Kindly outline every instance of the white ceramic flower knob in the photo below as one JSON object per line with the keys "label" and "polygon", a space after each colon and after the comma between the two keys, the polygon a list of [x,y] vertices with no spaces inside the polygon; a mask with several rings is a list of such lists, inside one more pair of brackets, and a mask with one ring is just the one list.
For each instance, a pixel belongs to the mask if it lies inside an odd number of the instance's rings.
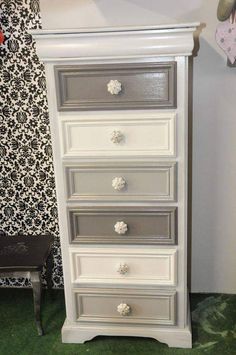
{"label": "white ceramic flower knob", "polygon": [[118,221],[114,226],[114,228],[115,232],[121,235],[126,234],[127,230],[128,230],[128,226],[125,222],[121,221]]}
{"label": "white ceramic flower knob", "polygon": [[128,265],[124,263],[120,263],[119,268],[118,266],[117,272],[122,275],[128,274],[126,273],[129,271],[129,267]]}
{"label": "white ceramic flower knob", "polygon": [[117,311],[118,311],[120,315],[125,316],[129,315],[131,311],[131,310],[130,306],[124,303],[121,303],[121,304],[117,306]]}
{"label": "white ceramic flower knob", "polygon": [[118,95],[122,89],[122,87],[121,83],[117,80],[110,80],[107,85],[107,89],[109,93],[110,92],[113,95]]}
{"label": "white ceramic flower knob", "polygon": [[116,144],[120,143],[123,139],[124,137],[121,131],[118,131],[114,130],[111,135],[111,141],[115,144]]}
{"label": "white ceramic flower knob", "polygon": [[120,191],[120,190],[124,189],[124,188],[126,184],[126,182],[124,178],[122,177],[115,177],[112,181],[112,187],[116,190]]}

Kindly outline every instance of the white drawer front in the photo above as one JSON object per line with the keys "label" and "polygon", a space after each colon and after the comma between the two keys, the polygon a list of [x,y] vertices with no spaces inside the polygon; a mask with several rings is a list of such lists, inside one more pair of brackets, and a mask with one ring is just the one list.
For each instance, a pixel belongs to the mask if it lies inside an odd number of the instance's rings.
{"label": "white drawer front", "polygon": [[61,116],[65,118],[61,121],[62,139],[62,151],[65,158],[86,156],[90,157],[129,156],[175,156],[175,114],[171,112],[150,114],[148,113],[138,113],[132,114],[124,113],[118,115],[105,113],[101,116],[98,112],[95,116],[87,115]]}
{"label": "white drawer front", "polygon": [[126,248],[112,248],[96,249],[80,248],[78,249],[72,249],[71,254],[72,282],[77,283],[91,284],[96,283],[108,284],[139,285],[165,285],[172,286],[176,285],[177,265],[177,251],[174,249],[154,249],[156,248],[142,250],[134,248],[130,249]]}
{"label": "white drawer front", "polygon": [[77,321],[82,322],[102,322],[132,324],[174,325],[176,322],[176,307],[175,300],[176,296],[175,292],[163,292],[152,290],[148,290],[108,289],[81,288],[74,290],[77,313]]}

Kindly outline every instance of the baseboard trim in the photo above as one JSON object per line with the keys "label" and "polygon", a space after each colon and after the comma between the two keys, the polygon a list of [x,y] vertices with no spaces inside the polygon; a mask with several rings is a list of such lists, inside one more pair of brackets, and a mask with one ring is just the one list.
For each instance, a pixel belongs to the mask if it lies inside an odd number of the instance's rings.
{"label": "baseboard trim", "polygon": [[125,336],[150,337],[168,345],[169,347],[186,348],[191,348],[192,345],[191,325],[189,321],[188,324],[185,328],[171,327],[144,327],[121,325],[123,326],[114,325],[110,326],[95,324],[97,325],[81,325],[81,323],[70,322],[66,320],[63,326],[62,331],[62,343],[83,343],[92,339],[97,336],[101,335],[110,336]]}

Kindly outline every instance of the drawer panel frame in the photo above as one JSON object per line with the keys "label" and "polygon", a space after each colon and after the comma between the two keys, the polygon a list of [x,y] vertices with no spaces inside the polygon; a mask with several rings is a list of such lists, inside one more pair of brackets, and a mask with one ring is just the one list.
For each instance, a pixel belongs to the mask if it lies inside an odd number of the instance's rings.
{"label": "drawer panel frame", "polygon": [[[95,248],[82,248],[70,248],[71,282],[78,285],[91,285],[95,284],[100,285],[124,285],[130,287],[131,285],[156,286],[176,286],[177,282],[177,261],[178,257],[177,250],[173,248],[171,249],[144,248],[140,249],[136,248]],[[128,266],[128,272],[123,274],[117,271],[121,263]]]}
{"label": "drawer panel frame", "polygon": [[[138,207],[128,207],[124,206],[114,207],[100,206],[96,207],[85,208],[81,207],[68,207],[68,215],[70,230],[69,232],[70,236],[70,243],[75,244],[92,244],[96,243],[103,244],[131,244],[133,245],[138,244],[151,245],[149,244],[173,245],[177,243],[177,232],[178,228],[177,223],[177,207],[145,207],[145,209]],[[92,223],[93,230],[95,229],[94,225],[99,228],[93,218],[96,217],[103,223],[108,223],[105,218],[109,217],[109,222],[113,217],[115,222],[123,220],[128,226],[128,230],[124,235],[115,233],[113,224],[111,227],[111,233],[108,235],[101,230],[100,235],[95,233],[87,235],[80,232],[80,223],[79,218],[88,217],[88,233]],[[134,220],[143,217],[145,222],[145,216],[147,219],[146,224],[150,217],[151,222],[153,218],[162,218],[162,223],[165,218],[165,227],[167,230],[165,234],[155,235],[157,234],[141,234],[139,233],[130,235],[129,233],[130,223],[129,222],[131,216]],[[135,222],[132,222],[131,228],[135,228]]]}
{"label": "drawer panel frame", "polygon": [[[87,110],[125,109],[160,108],[176,108],[177,94],[177,65],[175,61],[170,62],[144,63],[129,63],[89,65],[56,65],[54,69],[55,73],[58,111]],[[107,90],[107,83],[114,79],[120,81],[124,87],[118,95],[111,95]],[[88,91],[88,87],[94,87],[92,94]],[[74,95],[77,90],[78,94]],[[153,78],[157,75],[157,79]]]}
{"label": "drawer panel frame", "polygon": [[[80,157],[89,158],[94,157],[98,158],[105,157],[144,157],[148,156],[153,157],[176,157],[176,117],[177,115],[175,111],[156,112],[150,111],[140,112],[136,111],[119,113],[111,113],[109,112],[97,113],[76,114],[75,112],[60,115],[60,130],[62,153],[62,158],[67,159]],[[119,143],[112,143],[111,138],[113,132],[121,132],[122,138]]]}
{"label": "drawer panel frame", "polygon": [[[176,175],[177,166],[177,162],[165,163],[145,163],[141,162],[103,163],[93,162],[89,163],[65,164],[65,172],[67,196],[68,202],[94,201],[99,202],[130,202],[134,201],[153,202],[174,202],[176,199],[176,185],[177,173]],[[120,191],[112,189],[112,181],[116,176],[121,177],[127,180],[125,173],[132,174],[133,178],[136,178],[138,173],[143,174],[148,174],[151,178],[155,172],[167,175],[165,184],[167,189],[166,193],[159,194],[153,190],[152,192],[146,193],[142,190],[138,191],[128,192],[130,180],[126,181],[128,187],[121,190]],[[107,187],[108,193],[91,193],[88,187],[88,191],[83,193],[75,193],[76,185],[75,174],[77,173],[87,174],[88,177],[95,172],[101,174],[105,174],[106,172],[111,175]],[[145,184],[149,187],[149,183],[141,179],[137,184]],[[93,185],[95,185],[95,180],[93,180]],[[106,185],[103,190],[106,191]],[[102,180],[104,184],[104,177]],[[132,184],[134,185],[133,179]],[[155,183],[153,186],[156,187]]]}
{"label": "drawer panel frame", "polygon": [[[176,325],[176,300],[177,296],[175,291],[163,291],[152,289],[139,290],[115,289],[117,290],[106,288],[101,289],[85,288],[73,289],[76,306],[77,316],[77,322],[80,323],[88,322],[97,323],[111,323],[141,325]],[[130,305],[131,309],[131,313],[127,316],[121,316],[117,311],[117,315],[112,312],[105,315],[102,312],[100,302],[107,299],[108,301],[114,300],[114,307],[120,303],[126,303]],[[144,308],[147,303],[154,302],[165,302],[164,306],[166,311],[166,315],[154,316],[136,316],[135,313],[142,313],[142,308]],[[93,301],[93,307],[96,306],[96,298],[98,302],[98,306],[96,310],[97,315],[86,311],[83,303],[87,300],[90,302],[90,297]],[[105,304],[103,308],[107,308]],[[101,312],[99,315],[99,308]]]}

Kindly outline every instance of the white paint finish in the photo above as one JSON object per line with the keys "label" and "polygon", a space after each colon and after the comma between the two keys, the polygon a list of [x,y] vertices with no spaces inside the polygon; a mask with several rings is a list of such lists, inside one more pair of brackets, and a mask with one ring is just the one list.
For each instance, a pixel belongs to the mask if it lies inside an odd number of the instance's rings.
{"label": "white paint finish", "polygon": [[[175,156],[175,127],[176,115],[174,111],[165,112],[151,111],[145,111],[141,112],[137,111],[123,111],[119,113],[108,111],[109,112],[60,114],[63,158],[84,157],[107,157],[122,157],[127,158],[130,156],[144,157],[145,156]],[[111,136],[114,131],[120,131],[124,138],[118,143],[114,144],[111,140]]]}
{"label": "white paint finish", "polygon": [[[34,36],[37,41],[37,49],[38,55],[42,58],[44,62],[59,60],[75,61],[79,59],[100,58],[110,58],[110,63],[115,57],[124,59],[133,58],[137,58],[164,56],[187,55],[191,55],[194,43],[192,34],[196,27],[196,23],[192,23],[192,27],[183,28],[181,27],[170,26],[166,29],[135,29],[129,28],[114,32],[105,31],[101,32],[81,32],[78,30],[71,33],[72,31],[54,34],[55,31],[47,32],[35,30],[30,31]],[[89,41],[90,45],[86,45]]]}
{"label": "white paint finish", "polygon": [[129,266],[128,265],[124,263],[120,263],[118,266],[116,271],[120,274],[123,275],[127,274],[129,270]]}
{"label": "white paint finish", "polygon": [[54,69],[52,64],[47,64],[45,67],[47,90],[47,95],[49,108],[50,124],[51,133],[53,148],[53,157],[55,173],[56,191],[57,196],[59,224],[60,234],[60,239],[62,258],[63,269],[64,279],[64,291],[67,296],[65,298],[65,302],[67,318],[71,321],[74,320],[74,315],[76,311],[75,304],[72,300],[73,300],[73,291],[72,291],[70,278],[65,276],[70,275],[69,253],[68,245],[69,235],[69,225],[68,221],[65,217],[66,213],[67,213],[65,201],[65,185],[64,178],[61,161],[61,154],[60,149],[59,138],[58,121],[54,119],[57,118],[57,109],[56,97],[55,92],[56,92],[54,76]]}
{"label": "white paint finish", "polygon": [[121,142],[124,138],[124,137],[121,131],[117,131],[116,130],[112,131],[110,138],[111,142],[115,144],[117,144],[121,143]]}
{"label": "white paint finish", "polygon": [[62,339],[63,343],[83,343],[88,340],[90,340],[99,335],[116,336],[127,336],[150,337],[155,339],[166,344],[170,347],[185,348],[192,348],[192,342],[190,316],[188,322],[185,328],[181,328],[173,326],[169,327],[169,326],[160,327],[162,326],[145,326],[123,325],[113,325],[99,324],[99,326],[96,324],[91,324],[87,325],[76,322],[71,322],[66,319],[62,329]]}
{"label": "white paint finish", "polygon": [[[187,59],[183,57],[168,57],[164,60],[176,60],[178,64],[177,74],[178,78],[178,92],[177,153],[178,167],[177,171],[178,177],[178,199],[175,205],[178,209],[178,267],[174,269],[178,272],[178,280],[176,288],[178,295],[176,303],[176,311],[177,327],[169,328],[164,329],[155,327],[155,333],[150,330],[153,328],[143,326],[139,328],[135,327],[129,332],[126,325],[121,331],[113,324],[103,324],[102,330],[97,327],[93,330],[91,325],[87,332],[83,329],[80,334],[76,331],[82,328],[78,325],[77,330],[72,326],[76,320],[76,302],[73,296],[73,285],[71,281],[69,257],[69,252],[70,248],[68,234],[68,227],[69,219],[65,218],[67,207],[74,205],[72,200],[68,206],[65,200],[66,176],[63,172],[64,168],[70,163],[73,166],[86,163],[91,167],[91,163],[99,165],[98,159],[93,160],[88,158],[74,157],[73,161],[66,163],[66,159],[64,159],[64,165],[61,157],[61,147],[59,143],[59,126],[60,122],[59,115],[55,110],[55,88],[54,83],[51,84],[49,97],[51,125],[55,135],[54,148],[58,150],[55,154],[56,162],[56,166],[58,197],[60,216],[60,232],[62,237],[63,257],[63,266],[65,281],[66,302],[67,314],[69,325],[63,329],[63,339],[79,342],[90,339],[92,336],[100,334],[112,334],[114,329],[118,332],[114,335],[135,335],[150,336],[151,333],[155,339],[163,339],[171,346],[175,345],[187,347],[191,346],[191,334],[188,323],[187,314],[186,260],[186,247],[187,231],[186,227],[187,217],[187,203],[186,199],[187,193],[186,189],[187,185],[187,107]],[[113,57],[108,52],[106,58],[94,56],[86,59],[87,64],[95,63],[100,64],[117,61],[123,62],[127,59],[130,64],[132,57],[134,61],[142,60],[147,62],[154,60],[147,47],[146,55],[142,54],[137,54],[139,50],[138,43],[134,39],[139,40],[142,45],[142,32],[146,33],[146,43],[151,40],[153,35],[157,35],[154,31],[139,31],[136,30],[127,38],[137,47],[132,49],[128,56],[124,56],[122,60],[122,53],[114,46]],[[171,37],[167,35],[167,30],[162,29],[159,33],[163,36],[166,34],[165,38],[165,47],[174,43],[178,44],[180,31],[178,27],[177,31],[171,30],[171,34],[176,36],[176,43]],[[151,200],[147,203],[127,199],[126,205],[133,204],[144,208],[147,207],[163,206],[163,204],[157,204],[157,201]],[[133,158],[133,164],[144,164],[143,160],[135,156],[131,157],[124,162],[119,159],[116,163],[116,169],[121,163],[131,165]],[[190,42],[185,43],[185,35],[181,41],[181,48],[185,50],[186,55],[189,48]],[[53,80],[53,72],[52,67],[48,63],[47,68],[48,79]],[[103,158],[103,163],[107,166],[111,166],[111,160]],[[154,157],[149,159],[145,164],[156,164]],[[168,161],[164,161],[160,156],[158,164],[166,165]],[[102,41],[104,44],[108,44],[108,36],[104,35]],[[91,200],[87,200],[86,204],[82,201],[81,205],[86,206],[91,206]],[[162,53],[157,48],[155,61],[161,60],[157,56]],[[125,246],[120,248],[122,251],[128,249],[133,250],[132,244],[129,248]],[[45,39],[45,50],[49,43],[48,38],[43,35]],[[173,166],[174,159],[169,157],[169,164]],[[55,63],[58,64],[57,52],[55,49]],[[78,60],[75,57],[73,64],[79,64]],[[136,248],[143,252],[143,245]],[[101,247],[96,245],[98,255]],[[98,199],[96,203],[101,205],[102,201]],[[124,203],[124,200],[120,199],[119,204]],[[117,295],[118,289],[112,291]],[[64,61],[63,64],[69,64],[69,61]],[[97,32],[93,37],[99,37]],[[175,54],[180,53],[177,48]],[[115,202],[111,200],[110,203],[114,205]],[[93,40],[91,39],[91,46],[93,46]],[[100,292],[98,287],[95,292]],[[101,289],[101,294],[106,290]],[[65,53],[65,48],[63,48],[63,53]],[[118,248],[114,246],[114,251]],[[166,286],[162,286],[164,291]],[[81,60],[85,60],[84,56]],[[122,333],[125,329],[126,333]],[[128,290],[129,286],[125,288]]]}
{"label": "white paint finish", "polygon": [[110,80],[107,85],[107,88],[108,92],[112,95],[118,95],[122,89],[122,83],[117,80]]}
{"label": "white paint finish", "polygon": [[126,234],[126,233],[128,230],[128,226],[125,222],[121,221],[117,221],[114,226],[114,229],[117,234],[122,235]]}
{"label": "white paint finish", "polygon": [[112,188],[117,191],[121,191],[125,189],[127,187],[127,183],[125,179],[122,177],[114,177],[111,182],[112,182]]}
{"label": "white paint finish", "polygon": [[[100,286],[104,284],[119,285],[144,285],[175,286],[177,281],[177,253],[176,249],[164,249],[152,248],[150,249],[143,247],[142,251],[136,248],[120,248],[114,247],[110,248],[98,249],[91,246],[90,248],[70,248],[70,255],[72,282],[78,284],[100,284]],[[128,271],[123,275],[118,272],[121,263],[128,265]]]}
{"label": "white paint finish", "polygon": [[117,311],[118,311],[120,315],[124,316],[128,316],[131,312],[131,307],[125,303],[122,303],[117,306]]}
{"label": "white paint finish", "polygon": [[188,256],[188,203],[187,199],[188,191],[188,120],[188,58],[184,57],[176,57],[178,68],[177,86],[178,98],[178,126],[177,130],[178,152],[178,199],[179,203],[178,216],[178,272],[179,270],[178,281],[180,289],[178,293],[179,298],[178,311],[178,319],[182,319],[184,325],[188,323],[188,316],[187,312],[188,306],[188,288],[187,284]]}
{"label": "white paint finish", "polygon": [[[149,324],[158,325],[174,325],[176,321],[176,304],[175,300],[176,294],[172,291],[163,291],[130,289],[118,289],[120,290],[108,289],[81,288],[74,290],[77,307],[77,320],[79,323],[83,322],[114,323],[126,325],[130,324],[141,325]],[[122,304],[128,306],[130,311],[126,316],[122,315],[117,312],[117,308],[122,305]]]}
{"label": "white paint finish", "polygon": [[[92,1],[74,0],[75,6],[79,8],[78,13],[63,0],[57,1],[57,12],[51,1],[41,0],[43,13],[43,28],[58,28],[63,27],[65,23],[61,19],[67,11],[74,12],[74,16],[83,16],[81,26],[104,26],[136,24],[172,23],[178,21],[201,21],[205,25],[200,36],[200,54],[195,60],[194,69],[193,160],[193,217],[192,260],[192,292],[219,292],[236,293],[236,260],[235,256],[236,204],[236,188],[234,190],[236,170],[236,161],[233,157],[236,147],[235,133],[236,129],[235,110],[235,69],[227,68],[225,56],[215,43],[215,31],[217,24],[216,13],[218,0],[207,1],[199,0],[182,0],[174,2],[170,0],[162,2],[154,0],[110,0]],[[78,22],[74,26],[72,16],[70,25],[78,28]]]}

